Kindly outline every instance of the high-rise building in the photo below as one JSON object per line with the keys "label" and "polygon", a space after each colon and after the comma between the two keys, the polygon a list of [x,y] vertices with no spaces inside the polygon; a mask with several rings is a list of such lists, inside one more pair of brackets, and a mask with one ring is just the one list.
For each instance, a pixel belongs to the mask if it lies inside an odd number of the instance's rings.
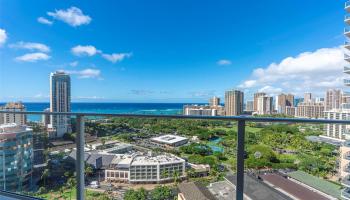
{"label": "high-rise building", "polygon": [[[350,141],[348,140],[340,147],[339,162],[340,169],[339,170],[340,177],[342,180],[342,185],[346,187],[345,188],[341,193],[341,197],[344,199],[350,200]],[[350,31],[347,27],[344,31],[344,35],[346,36],[346,41],[344,47],[344,59],[347,63],[347,64],[344,68],[344,73],[349,74],[350,74],[350,66],[349,68],[350,57],[348,53],[350,49],[350,44],[349,40],[350,36]],[[350,109],[350,103],[345,101],[349,100],[347,99],[343,99],[342,108]],[[350,3],[346,1],[345,5],[345,9],[348,15],[349,12],[350,14]],[[344,79],[344,85],[349,86],[350,86],[350,79]],[[346,16],[344,21],[348,26],[350,23],[350,18]],[[345,95],[348,96],[348,94]]]}
{"label": "high-rise building", "polygon": [[201,105],[184,105],[183,110],[183,115],[201,116],[216,116],[220,115],[221,112],[222,114],[224,109],[223,106],[219,106],[213,107],[215,106]]}
{"label": "high-rise building", "polygon": [[261,96],[266,96],[266,93],[262,92],[258,92],[260,93],[255,93],[254,96],[254,101],[253,108],[256,113],[258,109],[258,104],[257,106],[258,102],[258,98]]}
{"label": "high-rise building", "polygon": [[249,112],[253,112],[254,110],[254,101],[251,100],[246,102],[246,106],[245,111]]}
{"label": "high-rise building", "polygon": [[295,116],[296,114],[296,107],[292,106],[286,106],[285,109],[285,113],[283,113],[289,116]]}
{"label": "high-rise building", "polygon": [[[2,124],[15,123],[19,125],[25,125],[27,120],[26,117],[26,115],[22,114],[16,114],[7,113],[3,114],[0,114],[0,121]],[[0,110],[17,112],[21,112],[26,111],[26,109],[22,102],[8,102],[4,107],[0,107]]]}
{"label": "high-rise building", "polygon": [[32,129],[25,127],[27,126],[18,125],[13,123],[11,124],[6,124],[0,125],[0,146],[2,147],[0,150],[0,163],[1,161],[0,170],[1,175],[0,178],[0,188],[4,191],[16,191],[20,192],[27,191],[31,189],[32,180],[31,176],[33,171],[32,167],[33,159],[33,136]]}
{"label": "high-rise building", "polygon": [[[71,83],[70,76],[63,72],[55,72],[50,74],[50,112],[71,112]],[[65,133],[70,132],[71,128],[70,121],[70,117],[63,115],[50,115],[50,124],[48,125],[49,133],[49,137],[54,138],[58,137],[62,137]]]}
{"label": "high-rise building", "polygon": [[333,109],[339,109],[341,108],[342,100],[342,91],[339,89],[330,89],[326,91],[325,100],[325,111],[329,111]]}
{"label": "high-rise building", "polygon": [[230,90],[225,92],[225,110],[226,116],[235,116],[240,115],[243,113],[244,101],[244,94],[242,91],[234,90]]}
{"label": "high-rise building", "polygon": [[342,95],[341,104],[341,109],[350,109],[350,93],[348,92],[343,91]]}
{"label": "high-rise building", "polygon": [[209,99],[209,105],[212,106],[219,106],[220,104],[220,98],[215,96]]}
{"label": "high-rise building", "polygon": [[256,113],[259,115],[265,115],[272,114],[273,112],[273,97],[265,96],[259,96],[257,99],[257,109]]}
{"label": "high-rise building", "polygon": [[[325,128],[326,131],[324,136],[340,140],[350,139],[350,125],[340,124],[327,124]],[[332,109],[332,110],[324,112],[324,117],[325,119],[340,120],[349,120],[350,118],[350,110]]]}
{"label": "high-rise building", "polygon": [[294,105],[294,95],[290,94],[281,94],[277,96],[276,101],[276,110],[278,113],[282,113],[285,114],[286,112],[286,106],[290,106],[289,107]]}
{"label": "high-rise building", "polygon": [[306,102],[303,102],[298,104],[296,112],[296,117],[305,118],[313,118],[317,119],[319,118],[323,118],[324,107],[324,103],[322,102],[317,102],[310,101]]}
{"label": "high-rise building", "polygon": [[[46,128],[50,123],[50,115],[42,115],[42,123]],[[46,112],[50,112],[50,108],[47,108],[43,111]]]}
{"label": "high-rise building", "polygon": [[312,101],[312,94],[310,93],[304,93],[304,103],[307,103]]}

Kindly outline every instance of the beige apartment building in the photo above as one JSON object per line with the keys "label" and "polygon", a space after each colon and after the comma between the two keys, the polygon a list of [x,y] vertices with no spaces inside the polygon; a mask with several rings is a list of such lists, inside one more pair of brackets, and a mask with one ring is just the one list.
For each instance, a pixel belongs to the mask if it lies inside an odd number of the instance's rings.
{"label": "beige apartment building", "polygon": [[226,116],[235,116],[240,115],[243,113],[244,101],[244,93],[241,91],[235,90],[225,91],[225,110]]}
{"label": "beige apartment building", "polygon": [[209,99],[209,106],[215,106],[213,107],[218,106],[220,105],[220,98],[215,96]]}
{"label": "beige apartment building", "polygon": [[325,100],[325,111],[328,111],[334,109],[339,109],[341,108],[342,100],[342,90],[338,89],[330,89],[326,91]]}
{"label": "beige apartment building", "polygon": [[268,96],[259,96],[257,99],[257,109],[256,114],[261,115],[265,115],[272,114],[273,112],[273,98]]}
{"label": "beige apartment building", "polygon": [[324,110],[324,103],[322,102],[315,102],[310,101],[306,102],[303,102],[298,104],[295,117],[306,118],[313,118],[317,119],[319,118],[323,118]]}
{"label": "beige apartment building", "polygon": [[[27,121],[27,119],[26,115],[22,114],[11,114],[8,113],[4,114],[0,114],[0,124],[7,124],[14,123],[18,125],[25,125]],[[12,111],[21,112],[26,111],[26,109],[22,102],[10,102],[5,105],[6,106],[0,107],[0,110],[8,111]]]}
{"label": "beige apartment building", "polygon": [[279,113],[286,114],[286,107],[288,106],[290,107],[294,105],[294,95],[290,94],[281,94],[276,97],[276,111]]}
{"label": "beige apartment building", "polygon": [[267,94],[263,92],[258,92],[260,93],[255,93],[254,96],[253,111],[255,111],[255,113],[258,109],[258,98],[262,96],[266,96]]}

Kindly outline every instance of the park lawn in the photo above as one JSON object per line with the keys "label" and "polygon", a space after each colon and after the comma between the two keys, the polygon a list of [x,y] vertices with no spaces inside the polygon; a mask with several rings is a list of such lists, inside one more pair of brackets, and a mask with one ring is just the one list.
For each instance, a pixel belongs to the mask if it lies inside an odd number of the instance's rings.
{"label": "park lawn", "polygon": [[[245,131],[247,132],[258,133],[262,128],[253,127],[247,126],[245,126]],[[234,124],[232,128],[222,127],[216,127],[212,129],[215,129],[228,131],[233,130],[237,132],[237,124]]]}
{"label": "park lawn", "polygon": [[319,178],[302,171],[296,171],[288,173],[288,176],[301,182],[307,185],[325,193],[330,195],[339,199],[341,199],[341,186],[323,179]]}

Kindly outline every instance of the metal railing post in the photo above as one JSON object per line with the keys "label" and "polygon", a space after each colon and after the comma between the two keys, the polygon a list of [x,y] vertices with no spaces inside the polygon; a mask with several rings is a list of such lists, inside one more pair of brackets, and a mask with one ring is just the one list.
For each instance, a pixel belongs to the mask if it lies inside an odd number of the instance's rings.
{"label": "metal railing post", "polygon": [[84,146],[85,142],[84,133],[85,124],[83,115],[77,115],[76,124],[77,122],[77,134],[76,139],[77,137],[76,143],[77,141],[76,160],[76,168],[77,194],[77,200],[83,200],[85,199],[84,194],[85,189],[84,172]]}
{"label": "metal railing post", "polygon": [[237,146],[237,161],[236,166],[237,170],[237,174],[236,179],[237,177],[236,184],[236,200],[243,200],[244,188],[244,152],[245,132],[245,120],[238,120],[238,127]]}

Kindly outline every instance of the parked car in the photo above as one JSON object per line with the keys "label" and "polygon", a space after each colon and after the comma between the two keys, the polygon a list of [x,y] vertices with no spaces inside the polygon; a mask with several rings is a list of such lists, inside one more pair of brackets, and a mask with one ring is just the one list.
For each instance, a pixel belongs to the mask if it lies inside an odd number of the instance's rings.
{"label": "parked car", "polygon": [[99,182],[97,181],[93,181],[90,183],[90,187],[96,189],[100,187]]}

